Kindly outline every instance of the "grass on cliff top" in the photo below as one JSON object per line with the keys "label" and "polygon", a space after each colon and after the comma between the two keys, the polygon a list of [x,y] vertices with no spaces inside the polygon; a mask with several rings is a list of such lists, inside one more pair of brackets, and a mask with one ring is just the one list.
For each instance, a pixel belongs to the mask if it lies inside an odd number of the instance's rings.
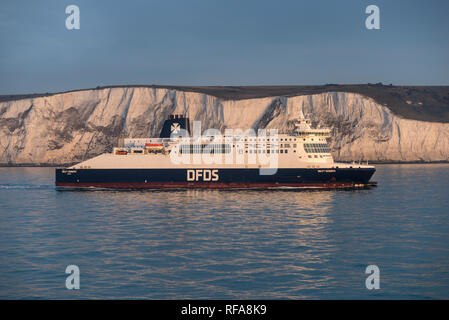
{"label": "grass on cliff top", "polygon": [[[93,89],[100,89],[120,87],[140,87],[163,88],[173,89],[184,91],[203,93],[217,97],[226,100],[236,100],[267,97],[272,96],[291,96],[317,94],[325,92],[349,92],[361,94],[374,99],[378,103],[386,106],[394,113],[405,118],[417,120],[437,122],[449,122],[449,86],[401,86],[385,85],[377,84],[341,85],[334,84],[320,85],[296,86],[175,86],[153,85],[127,85],[98,87]],[[0,96],[0,102],[7,101],[48,96],[53,95],[57,93],[45,93],[41,94],[9,95]],[[69,92],[83,91],[87,89],[75,90]]]}

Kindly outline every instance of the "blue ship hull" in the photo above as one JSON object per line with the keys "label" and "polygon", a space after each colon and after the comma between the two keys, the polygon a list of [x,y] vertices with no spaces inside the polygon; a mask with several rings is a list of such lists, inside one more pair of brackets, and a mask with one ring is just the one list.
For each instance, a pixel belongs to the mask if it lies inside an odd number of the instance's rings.
{"label": "blue ship hull", "polygon": [[132,189],[201,188],[280,188],[284,187],[301,188],[349,188],[364,187],[374,183],[369,182],[376,168],[369,168],[295,169],[279,169],[275,175],[259,175],[259,169],[244,169],[237,169],[56,169],[56,186],[74,188],[99,188]]}

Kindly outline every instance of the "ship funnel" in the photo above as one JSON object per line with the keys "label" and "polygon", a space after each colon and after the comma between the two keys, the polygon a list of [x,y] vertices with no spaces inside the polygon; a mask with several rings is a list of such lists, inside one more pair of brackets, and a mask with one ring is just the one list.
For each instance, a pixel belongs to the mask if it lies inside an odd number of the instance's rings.
{"label": "ship funnel", "polygon": [[170,138],[170,137],[172,133],[176,136],[189,136],[190,134],[190,122],[189,118],[188,118],[183,115],[170,115],[169,117],[164,123],[159,137],[162,138]]}

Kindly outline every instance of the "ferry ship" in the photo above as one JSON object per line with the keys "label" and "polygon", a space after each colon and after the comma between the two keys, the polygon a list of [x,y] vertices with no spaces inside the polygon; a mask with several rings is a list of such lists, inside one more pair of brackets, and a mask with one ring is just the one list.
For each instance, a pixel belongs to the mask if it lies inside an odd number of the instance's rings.
{"label": "ferry ship", "polygon": [[[303,116],[296,120],[293,132],[289,134],[263,135],[247,134],[192,136],[190,119],[182,115],[170,115],[163,125],[159,138],[134,138],[124,139],[121,147],[113,148],[112,153],[105,153],[93,158],[63,169],[56,169],[56,188],[93,188],[138,189],[213,188],[219,189],[234,188],[250,189],[293,188],[321,188],[326,189],[351,188],[363,188],[375,185],[370,180],[375,171],[375,167],[367,164],[334,162],[329,145],[331,131],[326,128],[312,128],[311,122]],[[211,162],[206,155],[213,160],[221,157],[227,161]],[[265,160],[269,157],[276,160],[274,164]]]}

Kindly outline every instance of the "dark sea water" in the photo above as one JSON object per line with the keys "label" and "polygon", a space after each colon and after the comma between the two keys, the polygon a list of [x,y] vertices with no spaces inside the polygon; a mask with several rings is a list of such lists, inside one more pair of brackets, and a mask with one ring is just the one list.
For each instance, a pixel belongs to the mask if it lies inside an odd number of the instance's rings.
{"label": "dark sea water", "polygon": [[[54,187],[54,168],[0,168],[0,298],[59,299],[97,298],[202,299],[386,299],[449,298],[449,164],[428,165],[379,165],[373,179],[379,183],[378,188],[354,191],[210,191],[200,190],[162,191],[56,191]],[[372,263],[380,268],[380,290],[367,290],[365,286],[365,268]],[[65,289],[66,266],[76,264],[80,270],[80,290]]]}

